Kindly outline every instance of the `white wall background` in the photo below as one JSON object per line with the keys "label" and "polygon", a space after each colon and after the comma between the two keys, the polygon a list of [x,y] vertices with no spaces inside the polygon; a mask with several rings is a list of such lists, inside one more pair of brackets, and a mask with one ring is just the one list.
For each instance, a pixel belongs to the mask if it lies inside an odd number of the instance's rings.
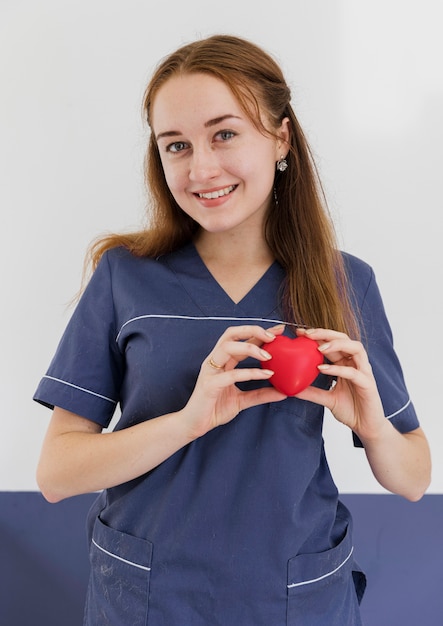
{"label": "white wall background", "polygon": [[[440,0],[334,0],[226,1],[219,3],[202,0],[155,2],[139,0],[0,0],[0,99],[1,313],[2,345],[1,378],[0,490],[36,490],[34,471],[50,412],[31,401],[32,393],[49,362],[70,313],[67,304],[79,287],[83,258],[88,242],[101,232],[136,227],[143,215],[142,159],[146,138],[139,110],[145,83],[158,60],[180,45],[201,36],[224,32],[249,37],[274,54],[282,65],[293,90],[293,104],[314,148],[343,248],[367,260],[376,270],[411,394],[432,445],[434,461],[434,477],[430,493],[443,493],[443,420],[441,400],[443,338],[440,326],[443,311],[441,246],[443,119],[443,71],[442,6]],[[338,486],[344,492],[376,493],[382,491],[369,472],[362,450],[353,450],[350,433],[328,417],[325,435],[330,461]]]}

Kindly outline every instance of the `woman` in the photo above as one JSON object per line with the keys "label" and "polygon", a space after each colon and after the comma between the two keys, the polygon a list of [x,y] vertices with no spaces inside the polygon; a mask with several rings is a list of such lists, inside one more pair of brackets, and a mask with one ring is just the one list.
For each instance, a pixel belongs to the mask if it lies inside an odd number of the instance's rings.
{"label": "woman", "polygon": [[[321,433],[324,406],[353,431],[357,445],[363,445],[374,475],[384,487],[411,500],[420,499],[430,480],[429,450],[406,389],[372,271],[363,261],[338,252],[306,141],[290,104],[290,93],[278,66],[263,50],[237,37],[216,36],[179,48],[159,65],[145,93],[144,108],[151,131],[145,174],[152,200],[150,228],[131,235],[112,235],[101,240],[92,248],[93,274],[34,398],[54,409],[38,467],[39,486],[51,503],[76,494],[101,490],[88,519],[92,565],[84,624],[215,625],[358,625],[364,577],[353,560],[351,516],[339,500],[325,457]],[[270,345],[281,334],[310,336],[325,359],[314,384],[291,398],[271,386]],[[113,433],[103,433],[119,403],[122,415]]]}

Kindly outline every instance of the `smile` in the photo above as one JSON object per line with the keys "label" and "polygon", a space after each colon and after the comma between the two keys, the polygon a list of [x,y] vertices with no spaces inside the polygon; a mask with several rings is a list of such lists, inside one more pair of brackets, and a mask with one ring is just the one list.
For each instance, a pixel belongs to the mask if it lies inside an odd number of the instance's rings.
{"label": "smile", "polygon": [[224,188],[216,191],[205,193],[200,193],[196,194],[201,198],[208,199],[214,199],[230,194],[236,187],[236,185],[231,185],[229,186]]}

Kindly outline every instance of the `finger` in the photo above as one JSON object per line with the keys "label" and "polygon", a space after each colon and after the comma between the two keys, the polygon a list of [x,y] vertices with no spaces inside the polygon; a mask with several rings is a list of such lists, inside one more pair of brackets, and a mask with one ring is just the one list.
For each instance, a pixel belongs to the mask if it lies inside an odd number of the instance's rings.
{"label": "finger", "polygon": [[238,362],[248,357],[263,361],[269,360],[272,357],[266,349],[266,345],[260,344],[258,347],[256,344],[249,342],[227,342],[221,346],[225,352],[225,354],[233,358]]}
{"label": "finger", "polygon": [[[238,362],[248,357],[256,358],[261,361],[269,360],[272,356],[264,350],[260,348],[263,344],[271,342],[277,336],[270,330],[266,330],[260,326],[246,326],[232,327],[228,328],[219,339],[216,344],[212,353],[208,356],[207,363],[216,373],[226,368],[234,368]],[[280,325],[274,329],[277,333],[283,331],[285,325]]]}
{"label": "finger", "polygon": [[337,338],[350,339],[348,335],[342,332],[329,329],[321,328],[310,328],[298,327],[296,330],[297,335],[306,335],[318,341],[330,341]]}
{"label": "finger", "polygon": [[[344,357],[351,356],[355,351],[355,349],[351,349],[347,343],[353,341],[345,333],[328,329],[320,328],[298,328],[296,332],[298,336],[307,336],[316,341],[319,345],[319,350],[327,355],[330,361],[337,361]],[[346,346],[350,349],[345,353]],[[343,349],[343,354],[339,354],[341,349]]]}
{"label": "finger", "polygon": [[[267,343],[273,341],[276,336],[280,335],[284,332],[285,328],[285,324],[279,324],[277,325],[266,329],[267,333],[271,333],[270,334],[265,341]],[[247,342],[260,346],[265,342],[257,338],[253,337],[247,340]]]}
{"label": "finger", "polygon": [[215,383],[218,390],[222,389],[238,383],[256,380],[268,380],[274,373],[273,371],[268,369],[258,367],[256,368],[240,368],[225,370],[220,370],[211,384]]}
{"label": "finger", "polygon": [[321,372],[334,377],[343,379],[362,389],[373,387],[373,382],[372,369],[369,365],[368,369],[364,371],[350,366],[334,364],[325,364],[319,365],[318,368]]}
{"label": "finger", "polygon": [[212,368],[218,371],[220,370],[224,370],[224,365],[220,365],[212,358],[214,357],[210,357],[208,360],[208,365]]}
{"label": "finger", "polygon": [[222,346],[223,352],[221,348],[208,355],[207,363],[213,372],[218,373],[225,371],[234,369],[241,361],[247,358],[253,358],[261,362],[266,362],[272,358],[270,354],[264,349],[252,344],[235,342],[231,342]]}
{"label": "finger", "polygon": [[294,396],[302,400],[306,400],[323,406],[330,410],[334,408],[335,400],[333,394],[329,390],[325,390],[314,386],[309,386],[301,392]]}
{"label": "finger", "polygon": [[217,342],[216,347],[226,341],[249,341],[254,338],[260,340],[262,343],[272,341],[275,337],[275,333],[260,326],[254,325],[244,325],[240,326],[229,327],[221,336]]}
{"label": "finger", "polygon": [[369,364],[367,354],[361,342],[352,340],[346,337],[344,338],[337,338],[330,341],[327,341],[319,346],[319,351],[327,357],[329,361],[335,363],[343,361],[352,361],[355,366],[360,369],[364,369]]}
{"label": "finger", "polygon": [[284,331],[286,327],[287,326],[283,323],[280,323],[276,325],[266,329],[268,333],[269,332],[271,333],[275,336],[281,335]]}
{"label": "finger", "polygon": [[287,398],[288,397],[272,387],[264,387],[264,388],[243,392],[240,397],[240,410],[242,410],[262,404],[274,402],[278,402]]}

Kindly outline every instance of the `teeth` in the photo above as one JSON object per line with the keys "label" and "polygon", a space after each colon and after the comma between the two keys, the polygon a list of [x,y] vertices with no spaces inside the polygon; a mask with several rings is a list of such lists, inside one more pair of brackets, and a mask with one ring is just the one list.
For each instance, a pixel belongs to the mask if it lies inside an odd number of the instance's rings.
{"label": "teeth", "polygon": [[198,194],[200,198],[209,199],[214,199],[222,196],[227,195],[232,192],[235,188],[235,184],[220,190],[208,193],[200,193]]}

